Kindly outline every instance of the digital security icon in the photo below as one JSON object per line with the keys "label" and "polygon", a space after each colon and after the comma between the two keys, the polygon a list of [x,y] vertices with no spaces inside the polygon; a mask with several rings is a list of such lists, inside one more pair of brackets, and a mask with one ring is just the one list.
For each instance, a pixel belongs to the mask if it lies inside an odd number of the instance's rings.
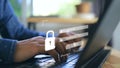
{"label": "digital security icon", "polygon": [[[49,30],[46,34],[45,45],[45,51],[47,51],[55,49],[55,42],[54,31],[53,30]],[[50,37],[47,35],[51,34],[53,36]]]}

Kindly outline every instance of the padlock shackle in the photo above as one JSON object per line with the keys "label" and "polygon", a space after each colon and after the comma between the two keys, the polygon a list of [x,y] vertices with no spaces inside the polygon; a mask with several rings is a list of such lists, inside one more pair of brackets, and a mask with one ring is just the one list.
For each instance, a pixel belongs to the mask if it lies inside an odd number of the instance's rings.
{"label": "padlock shackle", "polygon": [[52,37],[54,37],[54,31],[53,30],[49,30],[48,32],[47,30],[46,37],[47,38],[48,38],[48,34],[51,33],[52,33]]}

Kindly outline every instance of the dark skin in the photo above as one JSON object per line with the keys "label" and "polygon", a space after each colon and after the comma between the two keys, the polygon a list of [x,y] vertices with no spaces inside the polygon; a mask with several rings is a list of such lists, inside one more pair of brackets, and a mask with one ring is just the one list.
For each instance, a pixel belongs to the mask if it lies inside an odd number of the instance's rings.
{"label": "dark skin", "polygon": [[[58,36],[59,38],[72,36],[72,35],[76,34],[74,32],[71,32],[67,33],[62,33]],[[82,38],[76,38],[71,40],[65,41],[64,42],[64,43],[69,44],[76,42],[78,42],[82,40]],[[79,46],[71,49],[73,50],[75,50],[73,49],[78,50]],[[67,52],[71,52],[71,50],[69,51],[68,49]]]}
{"label": "dark skin", "polygon": [[[54,58],[57,63],[63,62],[67,60],[67,55],[61,57],[61,55],[67,54],[67,51],[65,47],[66,45],[67,44],[75,42],[73,40],[64,42],[59,42],[59,40],[60,39],[56,38],[55,47],[56,45],[55,49],[49,51],[45,51],[45,38],[40,36],[36,37],[35,37],[28,39],[20,41],[17,42],[16,50],[14,56],[14,62],[21,62],[25,61],[38,54],[48,54],[52,56]],[[58,37],[62,37],[69,36],[72,34],[67,33],[69,34],[65,33],[60,34]]]}

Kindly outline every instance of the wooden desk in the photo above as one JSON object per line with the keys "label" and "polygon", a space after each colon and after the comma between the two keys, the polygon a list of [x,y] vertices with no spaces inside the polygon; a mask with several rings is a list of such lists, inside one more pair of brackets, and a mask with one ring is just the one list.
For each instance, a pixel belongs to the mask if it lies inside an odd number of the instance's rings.
{"label": "wooden desk", "polygon": [[108,58],[103,66],[103,68],[120,68],[120,51],[118,51],[114,49],[113,48],[110,56],[109,58]]}
{"label": "wooden desk", "polygon": [[69,23],[67,24],[72,23],[85,24],[91,24],[95,23],[98,19],[97,18],[91,19],[77,18],[52,18],[54,17],[49,18],[51,17],[47,18],[35,17],[31,17],[26,20],[29,22],[34,22],[35,23],[42,22],[46,21],[44,22],[50,22],[63,23]]}
{"label": "wooden desk", "polygon": [[53,17],[31,17],[27,19],[28,25],[29,30],[32,26],[33,29],[36,29],[35,26],[36,23],[46,22],[50,22],[49,23],[51,22],[60,23],[66,23],[71,24],[69,23],[82,24],[93,24],[97,22],[98,18],[91,19],[77,18],[59,18],[55,17],[57,18]]}
{"label": "wooden desk", "polygon": [[[105,49],[111,49],[111,53],[109,57],[107,59],[103,65],[103,67],[101,68],[120,68],[120,51],[119,51],[108,46],[106,46]],[[83,39],[83,43],[81,47],[82,48],[84,48],[86,44],[88,39]]]}

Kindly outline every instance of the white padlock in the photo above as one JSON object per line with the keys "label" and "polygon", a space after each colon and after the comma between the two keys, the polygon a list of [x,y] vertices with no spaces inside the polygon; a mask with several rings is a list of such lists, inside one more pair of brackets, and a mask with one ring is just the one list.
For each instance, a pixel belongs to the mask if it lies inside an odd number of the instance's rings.
{"label": "white padlock", "polygon": [[[55,42],[54,31],[53,30],[49,30],[46,34],[45,45],[45,51],[47,51],[55,49]],[[52,35],[52,37],[48,37],[49,33],[53,34]]]}

